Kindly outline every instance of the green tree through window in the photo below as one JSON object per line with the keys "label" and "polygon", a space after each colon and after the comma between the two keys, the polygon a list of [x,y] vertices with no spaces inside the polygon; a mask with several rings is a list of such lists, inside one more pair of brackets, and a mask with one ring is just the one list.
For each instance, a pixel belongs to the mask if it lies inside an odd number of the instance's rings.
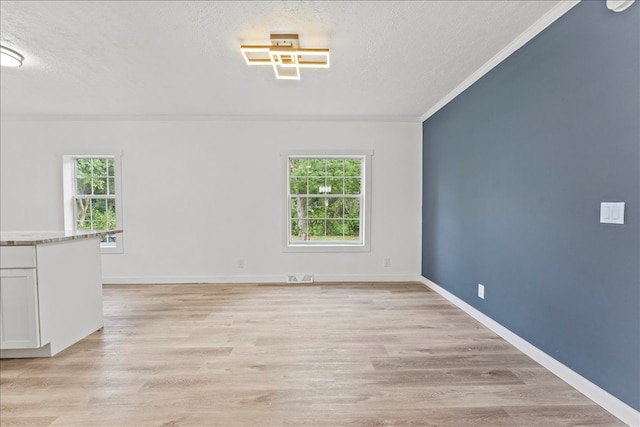
{"label": "green tree through window", "polygon": [[361,222],[362,224],[363,157],[330,157],[322,158],[289,156],[288,161],[289,175],[288,184],[290,236],[289,243],[323,243],[362,244]]}
{"label": "green tree through window", "polygon": [[[94,231],[113,230],[117,228],[116,215],[115,174],[113,157],[77,157],[74,164],[75,186],[74,198],[75,202],[75,226],[77,230],[87,230]],[[103,244],[115,244],[116,234],[103,236]]]}

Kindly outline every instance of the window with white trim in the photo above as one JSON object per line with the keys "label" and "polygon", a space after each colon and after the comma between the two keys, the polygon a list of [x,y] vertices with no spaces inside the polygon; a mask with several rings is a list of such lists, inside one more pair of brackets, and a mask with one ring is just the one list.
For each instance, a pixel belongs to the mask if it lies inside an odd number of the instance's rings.
{"label": "window with white trim", "polygon": [[288,154],[286,158],[287,186],[287,215],[286,238],[287,248],[313,248],[326,249],[336,248],[344,250],[368,250],[367,226],[368,222],[368,200],[366,196],[368,188],[368,160],[370,156],[363,154],[319,154],[315,155],[303,154]]}
{"label": "window with white trim", "polygon": [[[120,228],[121,218],[121,207],[119,190],[119,163],[115,156],[64,156],[65,229],[80,231],[108,231]],[[102,252],[121,252],[121,245],[118,245],[121,234],[104,234],[101,241]]]}

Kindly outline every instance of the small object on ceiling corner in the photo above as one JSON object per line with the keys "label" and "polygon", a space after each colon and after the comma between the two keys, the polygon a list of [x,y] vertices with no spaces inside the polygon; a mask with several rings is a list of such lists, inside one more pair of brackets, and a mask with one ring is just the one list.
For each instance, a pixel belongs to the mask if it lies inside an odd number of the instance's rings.
{"label": "small object on ceiling corner", "polygon": [[608,9],[613,11],[616,12],[620,12],[624,11],[630,7],[635,1],[636,0],[607,0],[606,3]]}
{"label": "small object on ceiling corner", "polygon": [[16,68],[22,66],[24,58],[20,53],[3,45],[0,45],[0,65],[6,67],[11,67]]}

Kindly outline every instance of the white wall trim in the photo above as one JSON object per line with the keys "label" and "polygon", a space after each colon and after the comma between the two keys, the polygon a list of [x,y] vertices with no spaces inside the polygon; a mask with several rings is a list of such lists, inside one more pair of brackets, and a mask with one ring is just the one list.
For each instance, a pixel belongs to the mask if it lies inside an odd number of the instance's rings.
{"label": "white wall trim", "polygon": [[243,276],[239,275],[231,276],[103,276],[103,284],[130,284],[134,285],[143,284],[210,284],[233,283],[245,283],[249,284],[256,283],[271,283],[286,282],[286,276],[284,275],[252,276]]}
{"label": "white wall trim", "polygon": [[229,121],[284,122],[376,122],[422,123],[419,116],[395,115],[276,115],[225,115],[207,114],[201,115],[183,114],[56,114],[2,114],[1,120],[26,121],[89,121],[102,122],[106,121],[121,122],[169,122],[173,121],[186,122],[224,122]]}
{"label": "white wall trim", "polygon": [[438,293],[521,351],[609,412],[630,426],[640,426],[640,412],[636,410],[558,361],[473,307],[430,280],[421,276],[420,281],[428,287]]}
{"label": "white wall trim", "polygon": [[374,274],[370,275],[356,274],[323,275],[315,274],[315,281],[320,282],[416,282],[420,276],[408,274]]}
{"label": "white wall trim", "polygon": [[438,111],[456,97],[486,74],[492,69],[520,48],[576,5],[582,0],[567,0],[561,1],[511,42],[493,57],[441,99],[426,112],[421,117],[421,122],[423,122]]}
{"label": "white wall trim", "polygon": [[[287,274],[281,275],[249,275],[243,276],[239,275],[227,276],[103,276],[103,284],[130,284],[134,285],[141,284],[215,284],[232,283],[236,284],[249,283],[287,283]],[[315,282],[414,282],[420,280],[420,276],[408,274],[369,275],[355,274],[331,275],[314,274]],[[290,274],[295,274],[302,275],[303,273],[295,271]],[[304,274],[313,274],[308,272]]]}

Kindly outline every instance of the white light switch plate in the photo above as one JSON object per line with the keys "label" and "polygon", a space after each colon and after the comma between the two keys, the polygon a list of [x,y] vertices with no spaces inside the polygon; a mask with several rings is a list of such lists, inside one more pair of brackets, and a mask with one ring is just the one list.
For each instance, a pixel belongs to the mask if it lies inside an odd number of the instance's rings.
{"label": "white light switch plate", "polygon": [[600,223],[624,224],[624,218],[625,202],[601,202],[600,217]]}

